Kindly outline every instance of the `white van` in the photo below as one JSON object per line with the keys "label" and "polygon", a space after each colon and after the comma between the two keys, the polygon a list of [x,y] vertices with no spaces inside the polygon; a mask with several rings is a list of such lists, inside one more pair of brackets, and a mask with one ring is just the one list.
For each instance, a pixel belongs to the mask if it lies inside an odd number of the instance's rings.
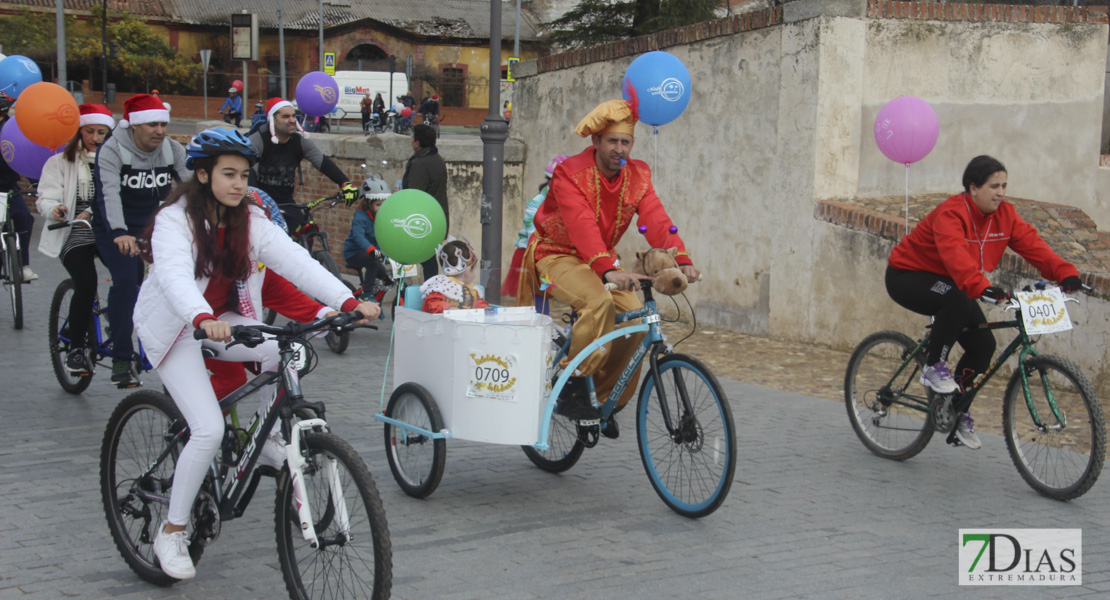
{"label": "white van", "polygon": [[345,118],[359,119],[361,111],[360,104],[368,91],[372,98],[380,92],[387,108],[395,102],[395,98],[408,92],[409,88],[407,77],[404,72],[397,72],[393,73],[392,98],[390,94],[390,78],[388,72],[368,71],[337,71],[334,77],[339,87],[339,98],[337,107],[347,112]]}

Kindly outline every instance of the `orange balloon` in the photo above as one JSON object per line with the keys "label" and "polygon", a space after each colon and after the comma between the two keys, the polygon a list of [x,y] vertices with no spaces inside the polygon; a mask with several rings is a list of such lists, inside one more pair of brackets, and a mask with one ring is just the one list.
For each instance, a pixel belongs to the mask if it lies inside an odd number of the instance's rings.
{"label": "orange balloon", "polygon": [[59,85],[47,82],[38,82],[26,88],[20,95],[15,106],[15,117],[20,130],[28,140],[40,146],[54,148],[66,143],[78,132],[80,117],[78,107],[75,99],[69,92]]}

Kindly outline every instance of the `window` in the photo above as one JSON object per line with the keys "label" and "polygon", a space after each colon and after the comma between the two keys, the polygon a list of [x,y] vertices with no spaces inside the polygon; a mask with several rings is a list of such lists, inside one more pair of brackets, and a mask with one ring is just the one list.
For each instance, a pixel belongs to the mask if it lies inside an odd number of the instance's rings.
{"label": "window", "polygon": [[466,98],[465,94],[466,86],[466,77],[464,69],[451,67],[442,67],[441,100],[441,105],[451,107],[466,107]]}

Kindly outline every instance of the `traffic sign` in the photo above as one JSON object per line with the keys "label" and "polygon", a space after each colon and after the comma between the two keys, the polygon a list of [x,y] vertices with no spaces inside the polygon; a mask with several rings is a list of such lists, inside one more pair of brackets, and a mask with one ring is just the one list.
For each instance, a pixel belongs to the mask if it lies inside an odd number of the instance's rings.
{"label": "traffic sign", "polygon": [[324,52],[324,71],[326,75],[335,76],[335,67],[336,53],[332,52]]}
{"label": "traffic sign", "polygon": [[514,82],[515,80],[513,73],[514,68],[517,63],[521,61],[519,57],[509,57],[508,61],[506,79],[505,81]]}

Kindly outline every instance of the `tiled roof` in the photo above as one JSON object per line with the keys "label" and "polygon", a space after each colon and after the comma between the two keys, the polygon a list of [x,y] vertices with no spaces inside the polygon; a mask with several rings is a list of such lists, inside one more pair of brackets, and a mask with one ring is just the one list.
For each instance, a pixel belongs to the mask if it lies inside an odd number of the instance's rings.
{"label": "tiled roof", "polygon": [[[121,11],[136,16],[168,18],[172,16],[170,8],[174,0],[108,0],[107,4],[109,11]],[[2,0],[0,4],[0,8],[9,8],[30,7],[53,11],[56,6],[55,0]],[[64,6],[65,10],[88,11],[102,6],[102,0],[64,0]]]}

